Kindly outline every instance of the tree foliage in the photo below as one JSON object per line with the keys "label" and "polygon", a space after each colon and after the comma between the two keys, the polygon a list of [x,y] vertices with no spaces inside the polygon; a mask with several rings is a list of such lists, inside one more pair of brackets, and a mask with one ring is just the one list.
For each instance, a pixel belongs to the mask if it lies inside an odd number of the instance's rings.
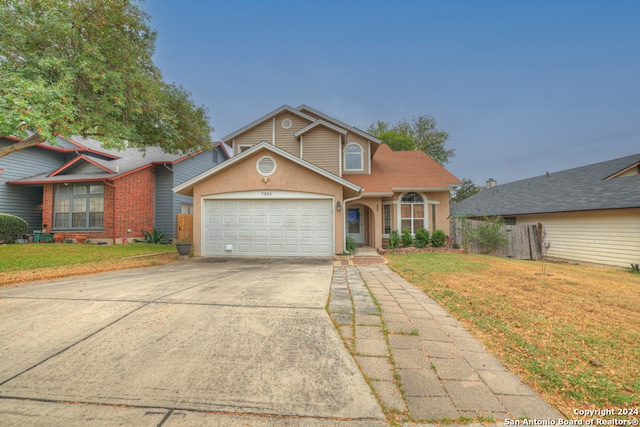
{"label": "tree foliage", "polygon": [[449,138],[449,134],[447,132],[437,129],[437,123],[434,117],[427,115],[416,117],[410,123],[405,119],[393,125],[382,121],[377,121],[367,128],[367,132],[381,140],[385,144],[389,145],[392,150],[397,151],[420,150],[426,153],[435,160],[442,165],[448,163],[450,159],[454,157],[455,149],[446,149],[445,145]]}
{"label": "tree foliage", "polygon": [[153,63],[156,35],[147,24],[149,17],[130,0],[1,0],[0,6],[0,135],[13,135],[24,140],[0,151],[0,157],[47,140],[52,141],[56,135],[80,135],[101,140],[107,148],[141,147],[160,144],[166,152],[181,153],[209,147],[211,129],[207,110],[194,104],[188,92],[182,87],[164,82],[159,70]]}
{"label": "tree foliage", "polygon": [[476,186],[471,180],[467,178],[463,178],[463,182],[461,186],[455,189],[455,194],[450,200],[453,204],[461,201],[481,191],[483,187]]}

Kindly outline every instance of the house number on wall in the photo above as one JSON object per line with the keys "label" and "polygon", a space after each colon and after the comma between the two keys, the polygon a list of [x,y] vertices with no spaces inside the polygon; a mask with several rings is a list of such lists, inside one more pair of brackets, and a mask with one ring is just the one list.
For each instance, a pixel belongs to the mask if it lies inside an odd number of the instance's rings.
{"label": "house number on wall", "polygon": [[261,194],[263,197],[270,197],[272,196],[272,192],[264,191],[262,191]]}

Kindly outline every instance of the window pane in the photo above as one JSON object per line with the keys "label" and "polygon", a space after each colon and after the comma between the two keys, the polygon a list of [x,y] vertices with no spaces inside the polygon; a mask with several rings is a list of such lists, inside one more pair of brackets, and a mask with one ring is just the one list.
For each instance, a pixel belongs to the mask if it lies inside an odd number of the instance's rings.
{"label": "window pane", "polygon": [[72,227],[86,227],[86,213],[87,215],[86,209],[87,205],[86,202],[86,198],[81,197],[79,198],[74,198],[73,203]]}
{"label": "window pane", "polygon": [[361,163],[362,158],[360,154],[353,154],[349,153],[346,157],[346,169],[362,169],[362,161]]}
{"label": "window pane", "polygon": [[413,204],[414,212],[414,218],[424,218],[424,205],[420,204],[415,204],[414,206]]}
{"label": "window pane", "polygon": [[401,222],[401,230],[407,228],[405,229],[410,229],[413,233],[413,230],[411,230],[412,222],[410,219],[403,219]]}
{"label": "window pane", "polygon": [[91,212],[89,218],[89,226],[92,227],[103,227],[103,212]]}
{"label": "window pane", "polygon": [[424,228],[424,220],[422,219],[416,219],[413,224],[414,224],[414,231],[420,228]]}
{"label": "window pane", "polygon": [[102,185],[91,185],[90,188],[90,194],[103,194],[104,192],[104,186]]}
{"label": "window pane", "polygon": [[383,233],[388,235],[391,231],[391,206],[389,205],[384,205],[383,208],[383,219],[384,229]]}
{"label": "window pane", "polygon": [[54,227],[59,228],[65,228],[69,227],[69,199],[56,199],[55,204],[55,212]]}
{"label": "window pane", "polygon": [[411,214],[412,209],[410,208],[413,206],[404,204],[402,205],[401,206],[401,217],[404,218],[410,218],[412,217]]}
{"label": "window pane", "polygon": [[71,193],[72,187],[65,185],[56,185],[56,196],[63,196],[70,195]]}
{"label": "window pane", "polygon": [[73,188],[73,194],[76,195],[80,195],[87,194],[87,186],[85,185],[74,185]]}

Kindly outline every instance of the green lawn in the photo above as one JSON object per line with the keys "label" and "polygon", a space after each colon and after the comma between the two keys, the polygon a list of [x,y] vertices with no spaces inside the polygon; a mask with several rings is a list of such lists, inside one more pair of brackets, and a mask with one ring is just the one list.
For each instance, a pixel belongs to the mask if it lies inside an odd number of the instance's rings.
{"label": "green lawn", "polygon": [[14,272],[41,268],[56,267],[107,261],[121,260],[128,257],[166,252],[174,252],[176,248],[172,245],[160,245],[141,243],[133,243],[124,245],[107,245],[103,246],[71,244],[15,244],[0,246],[0,272]]}

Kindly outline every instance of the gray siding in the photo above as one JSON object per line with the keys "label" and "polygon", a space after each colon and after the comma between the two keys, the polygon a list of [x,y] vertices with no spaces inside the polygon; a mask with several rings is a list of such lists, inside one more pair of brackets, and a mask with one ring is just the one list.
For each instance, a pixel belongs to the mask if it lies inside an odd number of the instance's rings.
{"label": "gray siding", "polygon": [[[182,203],[193,204],[193,199],[189,196],[179,195],[172,193],[172,188],[208,170],[216,165],[216,159],[226,159],[226,155],[218,146],[213,149],[187,158],[173,165],[169,166],[173,172],[161,165],[157,167],[157,176],[155,200],[155,223],[156,228],[164,230],[166,236],[170,238],[177,238],[177,228],[176,215],[181,213]],[[219,154],[215,156],[213,150]]]}
{"label": "gray siding", "polygon": [[172,188],[173,172],[167,168],[172,166],[157,165],[156,170],[155,201],[155,214],[154,225],[156,229],[163,230],[166,238],[175,238],[174,228],[175,219],[172,213],[173,196]]}
{"label": "gray siding", "polygon": [[[0,180],[0,212],[19,216],[28,222],[30,231],[42,229],[42,204],[43,186],[8,185],[7,182],[36,175],[54,170],[63,165],[63,155],[37,147],[31,147],[0,158]],[[0,147],[8,146],[12,142],[0,138]]]}

